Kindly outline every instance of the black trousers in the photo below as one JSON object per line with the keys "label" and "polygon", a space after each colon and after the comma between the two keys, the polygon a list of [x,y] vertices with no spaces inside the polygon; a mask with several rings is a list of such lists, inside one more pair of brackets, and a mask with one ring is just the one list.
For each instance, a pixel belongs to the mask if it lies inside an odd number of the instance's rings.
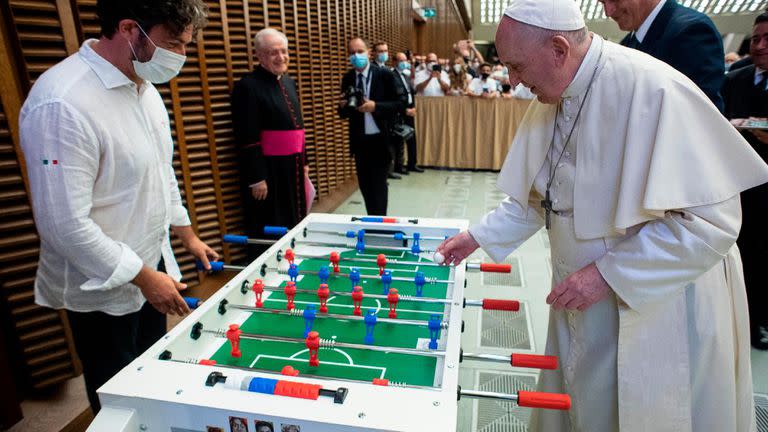
{"label": "black trousers", "polygon": [[367,135],[353,139],[351,147],[354,154],[359,186],[364,199],[368,215],[374,215],[383,216],[387,214],[388,196],[387,174],[390,160],[389,145],[389,138],[382,134]]}
{"label": "black trousers", "polygon": [[[82,312],[66,311],[74,340],[75,348],[82,363],[87,395],[94,415],[98,413],[101,407],[96,390],[167,333],[167,318],[147,301],[139,311],[121,316],[115,316],[100,312]],[[162,260],[157,270],[164,271]]]}
{"label": "black trousers", "polygon": [[392,161],[389,165],[390,169],[389,170],[390,172],[395,171],[402,171],[404,168],[404,141],[396,137],[391,137],[389,146],[390,156]]}
{"label": "black trousers", "polygon": [[[417,163],[416,135],[414,134],[410,139],[406,141],[407,149],[407,165],[408,169],[412,169],[416,167]],[[405,124],[414,128],[415,130],[415,122],[413,117],[405,116]]]}

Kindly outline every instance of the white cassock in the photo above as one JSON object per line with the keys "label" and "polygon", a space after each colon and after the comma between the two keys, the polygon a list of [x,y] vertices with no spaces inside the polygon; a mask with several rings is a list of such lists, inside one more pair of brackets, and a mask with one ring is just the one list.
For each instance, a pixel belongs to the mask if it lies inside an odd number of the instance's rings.
{"label": "white cassock", "polygon": [[[551,311],[546,352],[560,357],[560,369],[541,372],[539,390],[570,393],[574,403],[570,411],[534,410],[531,431],[672,431],[755,431],[752,391],[748,314],[739,254],[734,243],[741,224],[739,192],[768,181],[768,168],[697,87],[684,76],[648,55],[605,41],[595,34],[587,56],[561,99],[560,107],[532,102],[500,173],[497,186],[510,196],[469,231],[491,257],[499,262],[545,224],[540,204],[552,169],[550,158],[558,162],[551,188],[554,211],[550,236],[554,285],[593,261],[614,292],[584,312]],[[587,99],[579,120],[575,118],[586,93]],[[576,128],[566,149],[562,149],[575,122]]]}

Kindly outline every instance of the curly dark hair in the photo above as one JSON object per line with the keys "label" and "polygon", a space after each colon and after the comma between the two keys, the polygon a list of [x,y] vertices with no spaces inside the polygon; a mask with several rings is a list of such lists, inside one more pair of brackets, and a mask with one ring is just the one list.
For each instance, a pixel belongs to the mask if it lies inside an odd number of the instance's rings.
{"label": "curly dark hair", "polygon": [[97,13],[100,20],[101,35],[111,39],[116,32],[120,21],[124,19],[136,20],[145,32],[149,33],[151,28],[157,25],[165,25],[173,35],[178,36],[191,24],[193,28],[193,33],[207,25],[208,6],[201,0],[97,0]]}

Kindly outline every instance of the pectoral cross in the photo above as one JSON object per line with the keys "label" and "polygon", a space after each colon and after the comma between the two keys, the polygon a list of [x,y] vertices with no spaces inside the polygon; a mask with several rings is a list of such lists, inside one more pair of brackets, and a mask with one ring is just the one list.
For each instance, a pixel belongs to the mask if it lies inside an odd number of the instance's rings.
{"label": "pectoral cross", "polygon": [[545,195],[545,199],[540,202],[541,206],[545,211],[545,226],[548,231],[551,225],[551,213],[553,210],[552,205],[552,201],[550,198],[550,192],[547,188]]}

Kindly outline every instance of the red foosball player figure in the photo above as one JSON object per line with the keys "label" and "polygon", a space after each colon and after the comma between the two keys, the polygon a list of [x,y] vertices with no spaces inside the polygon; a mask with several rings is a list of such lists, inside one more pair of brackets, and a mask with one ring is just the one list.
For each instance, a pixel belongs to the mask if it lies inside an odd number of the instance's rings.
{"label": "red foosball player figure", "polygon": [[230,324],[229,329],[226,333],[227,338],[231,344],[232,348],[231,352],[231,356],[235,358],[241,358],[242,354],[239,348],[240,336],[242,332],[239,328],[239,324]]}
{"label": "red foosball player figure", "polygon": [[252,289],[255,295],[256,299],[255,307],[259,308],[263,307],[262,295],[264,291],[264,282],[260,279],[255,279],[253,283]]}
{"label": "red foosball player figure", "polygon": [[379,273],[380,277],[382,275],[385,269],[387,261],[386,258],[387,257],[383,254],[378,254],[377,259],[377,264],[379,268],[380,272]]}
{"label": "red foosball player figure", "polygon": [[335,273],[339,273],[340,271],[339,264],[340,260],[340,256],[339,253],[334,251],[330,253],[330,259],[329,259],[333,267],[334,274]]}
{"label": "red foosball player figure", "polygon": [[399,300],[399,295],[397,289],[391,288],[387,296],[387,300],[389,304],[389,315],[388,313],[389,318],[397,318],[396,310],[397,304]]}
{"label": "red foosball player figure", "polygon": [[357,316],[362,316],[361,310],[361,306],[364,295],[363,290],[361,286],[355,286],[351,296],[353,300],[354,307],[353,314]]}
{"label": "red foosball player figure", "polygon": [[290,263],[288,264],[293,264],[295,259],[295,255],[293,250],[291,248],[287,248],[284,255],[285,259]]}
{"label": "red foosball player figure", "polygon": [[327,284],[320,284],[317,294],[319,299],[320,305],[319,311],[322,313],[327,313],[328,311],[327,305],[326,305],[330,292]]}
{"label": "red foosball player figure", "polygon": [[284,293],[287,299],[287,304],[286,306],[287,310],[294,310],[294,301],[296,290],[295,282],[291,281],[287,281],[284,289]]}
{"label": "red foosball player figure", "polygon": [[313,367],[319,367],[318,352],[320,345],[319,333],[316,331],[311,331],[308,335],[306,341],[306,347],[308,348],[310,357],[309,365]]}

